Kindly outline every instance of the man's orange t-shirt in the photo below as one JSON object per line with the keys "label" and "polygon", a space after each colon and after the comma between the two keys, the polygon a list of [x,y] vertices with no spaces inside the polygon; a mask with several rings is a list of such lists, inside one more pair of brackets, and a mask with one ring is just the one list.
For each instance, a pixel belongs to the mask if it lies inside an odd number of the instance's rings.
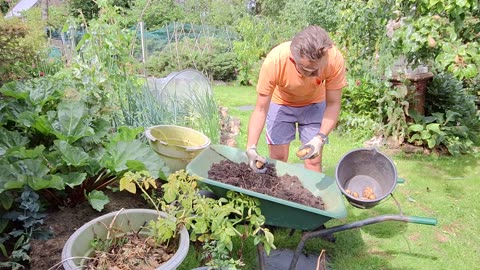
{"label": "man's orange t-shirt", "polygon": [[294,63],[290,60],[291,54],[290,47],[291,41],[280,44],[270,51],[262,65],[257,86],[257,92],[261,94],[272,95],[272,102],[279,104],[298,107],[320,102],[324,101],[326,96],[326,91],[339,90],[347,85],[346,81],[344,60],[342,55],[335,46],[329,49],[326,56],[328,61],[322,70],[320,70],[317,77],[306,77],[300,74],[297,70]]}

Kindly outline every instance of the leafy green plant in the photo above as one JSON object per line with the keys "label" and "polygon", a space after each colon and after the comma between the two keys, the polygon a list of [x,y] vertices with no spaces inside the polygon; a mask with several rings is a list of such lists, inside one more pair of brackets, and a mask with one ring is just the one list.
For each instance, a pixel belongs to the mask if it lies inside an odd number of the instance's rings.
{"label": "leafy green plant", "polygon": [[1,15],[0,22],[0,51],[2,52],[0,55],[0,86],[4,83],[18,79],[24,79],[32,77],[33,69],[34,64],[39,60],[39,54],[47,45],[44,33],[41,30],[41,24],[34,25],[34,24],[23,22],[19,18],[5,19]]}
{"label": "leafy green plant", "polygon": [[441,144],[446,133],[441,130],[440,127],[441,124],[436,122],[438,118],[432,116],[428,117],[414,117],[416,123],[411,125],[408,128],[408,133],[409,135],[408,142],[413,143],[416,145],[427,145],[428,148],[432,149]]}
{"label": "leafy green plant", "polygon": [[[339,128],[343,133],[356,138],[363,139],[371,138],[379,128],[378,105],[377,100],[384,86],[381,82],[376,80],[372,77],[367,77],[365,78],[355,80],[351,78],[348,79],[348,86],[342,91],[342,106],[341,115],[339,119]],[[361,128],[365,126],[373,127],[369,129]]]}
{"label": "leafy green plant", "polygon": [[66,85],[59,81],[53,83],[45,78],[23,83],[10,84],[0,89],[4,97],[1,101],[2,116],[0,130],[1,135],[0,144],[1,154],[0,165],[1,169],[0,193],[6,190],[16,189],[28,186],[37,191],[54,206],[73,206],[86,199],[100,212],[109,199],[100,191],[131,167],[142,167],[159,177],[165,178],[164,173],[168,170],[161,159],[143,142],[136,138],[143,128],[135,129],[120,127],[115,130],[107,121],[92,114],[87,103],[83,100],[81,95],[67,96],[73,94],[63,89]]}
{"label": "leafy green plant", "polygon": [[463,83],[450,74],[446,73],[442,73],[436,75],[428,86],[427,91],[425,105],[425,110],[427,115],[430,115],[434,113],[443,113],[450,110],[459,114],[455,122],[450,124],[457,126],[464,126],[468,128],[468,132],[467,135],[468,139],[474,142],[480,139],[478,134],[480,134],[480,116],[475,103],[475,96],[469,94],[463,86]]}
{"label": "leafy green plant", "polygon": [[429,64],[439,69],[440,72],[451,72],[457,79],[473,78],[479,75],[478,70],[479,70],[478,61],[480,54],[477,49],[478,47],[478,35],[474,34],[479,32],[480,24],[478,17],[479,2],[475,0],[457,1],[452,0],[430,1],[426,0],[416,1],[415,8],[412,8],[408,0],[397,1],[396,6],[397,10],[404,18],[402,24],[398,30],[394,33],[392,41],[395,48],[400,54],[404,54],[408,58],[408,62]]}
{"label": "leafy green plant", "polygon": [[243,85],[251,85],[256,83],[256,78],[258,75],[259,71],[257,64],[261,58],[266,55],[271,48],[276,42],[274,38],[275,33],[270,30],[275,27],[272,21],[265,20],[252,16],[245,16],[238,22],[236,30],[243,39],[233,42],[233,50],[236,54],[239,63],[238,78],[239,83]]}
{"label": "leafy green plant", "polygon": [[402,85],[394,88],[387,88],[382,97],[378,99],[379,107],[379,114],[382,118],[382,123],[381,132],[384,138],[393,137],[397,142],[398,144],[402,144],[407,134],[407,127],[406,117],[408,114],[410,104],[407,99],[409,91],[406,85]]}
{"label": "leafy green plant", "polygon": [[261,214],[256,200],[234,192],[229,192],[226,198],[221,198],[217,200],[199,195],[196,176],[191,176],[182,170],[172,174],[162,186],[164,197],[155,201],[147,191],[148,187],[155,187],[154,178],[141,171],[125,174],[120,181],[120,189],[136,193],[135,185],[140,188],[143,194],[153,205],[157,210],[165,212],[176,219],[175,223],[168,219],[160,219],[150,222],[149,226],[152,230],[156,239],[161,243],[170,240],[181,226],[185,226],[190,232],[190,240],[203,242],[206,249],[212,251],[209,247],[215,242],[216,249],[211,253],[209,265],[217,267],[228,262],[234,264],[229,266],[238,266],[243,263],[239,260],[230,260],[231,256],[225,256],[233,250],[233,237],[239,237],[243,238],[254,237],[254,244],[263,243],[268,254],[275,247],[273,243],[273,234],[267,229],[262,227],[266,219]]}
{"label": "leafy green plant", "polygon": [[184,21],[189,23],[209,25],[209,26],[223,28],[225,27],[230,28],[235,26],[238,20],[246,15],[247,9],[244,0],[210,0],[206,1],[190,0],[184,0],[181,5],[183,8],[185,15]]}
{"label": "leafy green plant", "polygon": [[131,6],[126,12],[130,21],[129,24],[130,26],[135,25],[137,22],[142,21],[144,22],[147,30],[153,30],[158,29],[172,22],[181,21],[185,16],[184,11],[181,6],[173,0],[137,0],[132,2]]}
{"label": "leafy green plant", "polygon": [[19,196],[13,199],[11,195],[16,195],[15,192],[11,193],[0,193],[0,202],[2,203],[0,209],[0,252],[6,260],[0,260],[0,268],[19,269],[23,269],[26,264],[31,260],[28,254],[30,247],[29,243],[30,239],[39,239],[46,240],[53,233],[48,229],[41,229],[39,226],[43,224],[43,220],[46,215],[39,212],[42,210],[39,195],[26,186]]}
{"label": "leafy green plant", "polygon": [[[370,77],[375,72],[382,76],[385,71],[383,67],[377,69],[378,57],[388,56],[390,48],[384,46],[384,42],[391,42],[386,35],[386,26],[388,21],[392,16],[392,11],[395,1],[391,0],[371,1],[354,0],[356,1],[341,1],[336,4],[339,10],[338,27],[332,36],[344,53],[349,73],[353,75],[358,75],[357,78],[361,77],[365,74]],[[385,67],[392,63],[384,63]]]}
{"label": "leafy green plant", "polygon": [[100,12],[102,5],[106,4],[124,8],[128,8],[132,5],[134,1],[128,0],[99,0],[101,1],[87,0],[84,1],[80,0],[68,0],[68,5],[71,15],[75,16],[79,16],[81,14],[88,20],[94,19],[94,18],[98,17],[98,13]]}
{"label": "leafy green plant", "polygon": [[[198,34],[198,37],[192,38],[185,38],[168,44],[161,50],[149,57],[146,67],[150,75],[158,77],[165,77],[170,73],[190,68],[198,70],[215,80],[231,81],[236,78],[236,70],[238,67],[236,56],[231,50],[228,40],[224,40],[219,38],[207,36],[203,37],[202,34]],[[175,31],[172,35],[182,35],[180,27],[176,26]]]}
{"label": "leafy green plant", "polygon": [[447,109],[446,113],[433,113],[432,116],[422,116],[415,112],[411,112],[410,115],[414,121],[408,128],[408,142],[421,146],[425,146],[430,149],[433,149],[441,145],[446,148],[451,155],[457,155],[471,152],[472,150],[473,142],[468,138],[469,128],[460,124],[461,115],[458,113]]}
{"label": "leafy green plant", "polygon": [[338,29],[338,24],[340,16],[338,16],[338,7],[336,1],[304,0],[290,0],[286,1],[260,1],[260,11],[262,15],[275,18],[277,20],[281,19],[286,23],[284,23],[287,28],[285,38],[289,39],[296,33],[292,32],[288,33],[289,28],[295,31],[302,29],[308,25],[317,25],[323,27],[328,32],[332,33]]}

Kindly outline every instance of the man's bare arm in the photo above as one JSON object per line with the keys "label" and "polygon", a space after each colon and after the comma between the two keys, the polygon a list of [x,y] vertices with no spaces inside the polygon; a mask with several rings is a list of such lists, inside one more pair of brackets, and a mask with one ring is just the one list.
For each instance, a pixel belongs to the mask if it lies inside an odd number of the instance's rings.
{"label": "man's bare arm", "polygon": [[271,96],[262,94],[257,94],[257,99],[255,107],[253,112],[251,115],[249,122],[248,129],[247,144],[247,148],[253,145],[257,145],[260,136],[263,130],[265,123],[270,103]]}
{"label": "man's bare arm", "polygon": [[338,90],[332,90],[326,91],[326,107],[323,118],[321,127],[320,132],[327,135],[336,127],[340,113],[341,105],[342,89]]}

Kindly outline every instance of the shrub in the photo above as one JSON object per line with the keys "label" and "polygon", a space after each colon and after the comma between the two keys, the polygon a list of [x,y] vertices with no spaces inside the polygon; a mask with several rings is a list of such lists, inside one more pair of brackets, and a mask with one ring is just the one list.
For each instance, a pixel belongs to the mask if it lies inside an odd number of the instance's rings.
{"label": "shrub", "polygon": [[207,25],[212,27],[221,28],[228,27],[226,28],[234,27],[239,19],[246,15],[247,12],[246,1],[242,0],[210,0],[206,1],[190,0],[186,0],[181,4],[185,14],[184,22]]}
{"label": "shrub", "polygon": [[[100,8],[96,1],[92,0],[68,0],[69,10],[70,8],[70,14],[76,17],[82,14],[88,20],[90,20],[97,17],[100,10]],[[131,7],[133,0],[105,0],[101,2],[109,2],[109,4],[127,9]]]}
{"label": "shrub", "polygon": [[349,78],[348,86],[343,91],[341,116],[340,117],[340,129],[345,133],[349,133],[360,139],[364,139],[372,136],[374,131],[380,128],[375,126],[379,122],[378,115],[378,105],[377,100],[380,96],[380,91],[381,87],[380,83],[370,78],[358,79],[357,80]]}
{"label": "shrub", "polygon": [[208,37],[204,37],[198,39],[186,38],[176,43],[169,44],[160,52],[148,59],[147,66],[148,74],[158,77],[164,77],[173,72],[191,68],[198,70],[215,80],[231,81],[235,79],[237,66],[236,55],[229,50],[228,44],[219,39]]}
{"label": "shrub", "polygon": [[459,125],[467,127],[469,129],[468,138],[473,141],[479,140],[478,135],[480,131],[480,119],[475,102],[475,96],[468,94],[464,88],[462,82],[456,79],[452,75],[443,73],[435,76],[427,88],[427,92],[425,106],[426,115],[431,115],[435,113],[444,113],[449,110],[459,114],[458,121],[455,125]]}
{"label": "shrub", "polygon": [[3,16],[0,20],[0,85],[6,82],[18,79],[22,79],[32,77],[34,73],[33,70],[35,66],[34,64],[39,60],[39,53],[44,49],[46,44],[45,39],[45,35],[41,30],[41,25],[36,26],[27,24],[16,18],[10,19],[3,19]]}
{"label": "shrub", "polygon": [[[147,30],[158,29],[172,22],[179,21],[185,17],[184,12],[180,6],[173,0],[157,0],[153,1],[143,0],[137,0],[130,10],[127,11],[129,21],[131,26],[137,23],[137,21],[143,21],[145,25]],[[147,7],[147,2],[149,4]]]}

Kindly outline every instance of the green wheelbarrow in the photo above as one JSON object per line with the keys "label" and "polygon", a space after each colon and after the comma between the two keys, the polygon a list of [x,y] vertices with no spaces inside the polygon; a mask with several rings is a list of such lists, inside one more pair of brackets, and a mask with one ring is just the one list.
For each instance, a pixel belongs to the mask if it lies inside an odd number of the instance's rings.
{"label": "green wheelbarrow", "polygon": [[[273,163],[277,171],[277,176],[287,174],[297,176],[304,187],[324,201],[326,210],[322,210],[259,193],[216,181],[208,178],[208,172],[213,164],[226,159],[237,163],[248,162],[245,152],[239,149],[223,145],[211,145],[206,148],[187,165],[186,170],[190,174],[198,176],[201,182],[205,184],[216,196],[225,197],[226,193],[231,190],[256,198],[260,201],[260,209],[265,218],[266,225],[304,231],[303,235],[294,253],[289,270],[294,270],[302,252],[306,241],[312,238],[325,236],[342,231],[356,228],[385,221],[396,221],[414,223],[426,225],[437,225],[437,220],[432,218],[398,215],[383,215],[329,228],[325,228],[324,224],[331,219],[339,219],[347,216],[347,212],[344,197],[335,179],[324,174],[311,171],[299,166],[275,160],[267,159],[268,163]],[[264,269],[265,261],[263,247],[259,244],[259,259],[260,269]]]}

